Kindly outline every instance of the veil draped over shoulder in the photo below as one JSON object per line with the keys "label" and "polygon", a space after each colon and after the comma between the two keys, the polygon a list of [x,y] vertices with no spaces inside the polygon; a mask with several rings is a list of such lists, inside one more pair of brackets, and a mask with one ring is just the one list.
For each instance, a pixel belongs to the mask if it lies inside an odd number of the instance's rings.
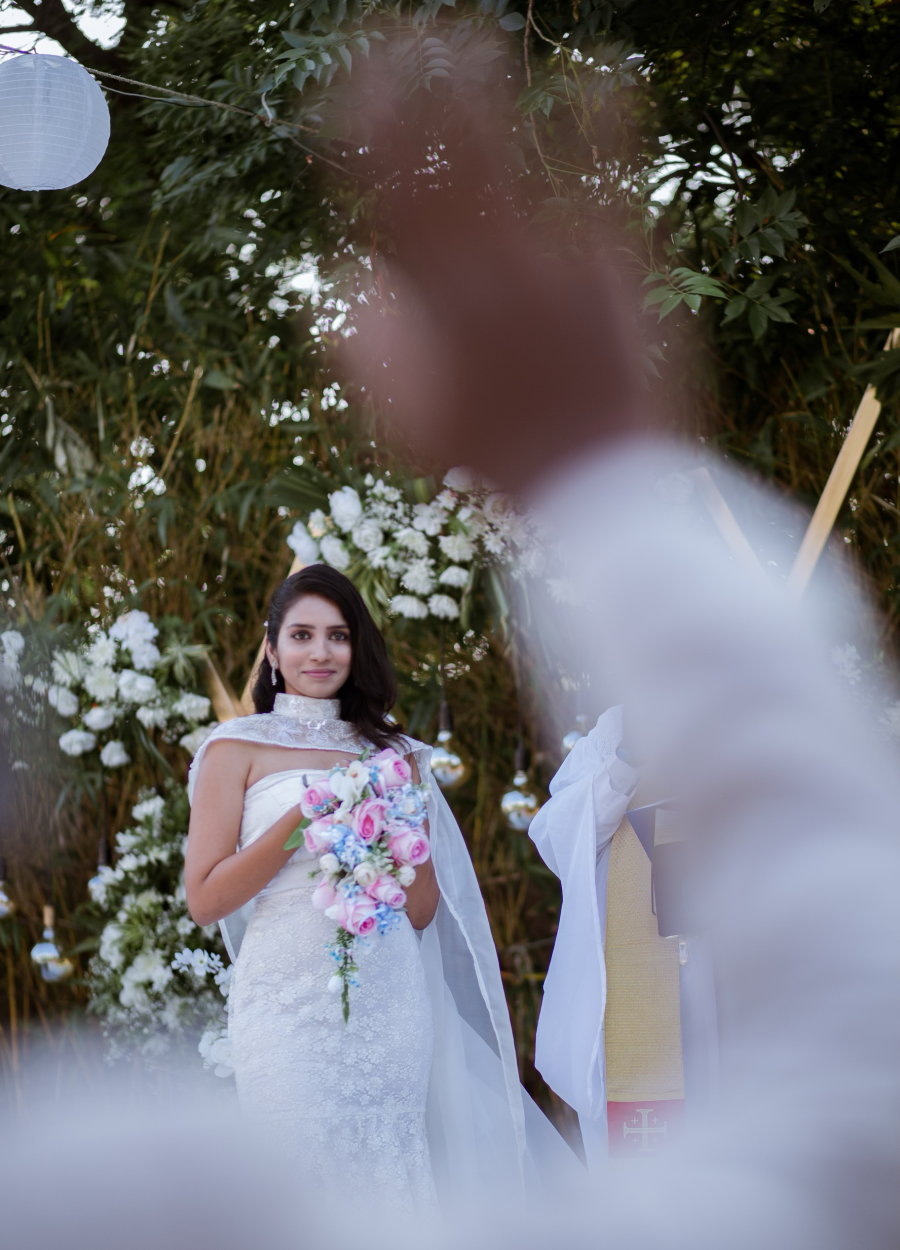
{"label": "veil draped over shoulder", "polygon": [[[495,946],[477,879],[463,836],[448,804],[430,776],[431,746],[403,736],[396,749],[414,757],[422,783],[430,783],[428,813],[432,857],[441,897],[434,921],[418,935],[434,1023],[434,1048],[426,1118],[433,1167],[439,1191],[447,1198],[502,1192],[530,1192],[570,1181],[582,1170],[570,1148],[520,1085],[514,1041]],[[236,718],[217,727],[196,754],[189,773],[188,794],[191,801],[202,761],[211,741],[236,739],[294,748],[361,751],[367,744],[347,721],[303,721],[273,713]],[[256,902],[252,901],[219,923],[229,955],[234,960]]]}

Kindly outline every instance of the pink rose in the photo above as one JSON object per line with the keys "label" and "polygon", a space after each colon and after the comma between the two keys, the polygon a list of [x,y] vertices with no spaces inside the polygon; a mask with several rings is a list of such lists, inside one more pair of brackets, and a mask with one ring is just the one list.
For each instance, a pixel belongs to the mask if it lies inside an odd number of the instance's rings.
{"label": "pink rose", "polygon": [[311,902],[314,909],[323,912],[335,904],[337,898],[337,894],[333,885],[327,881],[322,881],[316,886],[311,897]]}
{"label": "pink rose", "polygon": [[430,849],[428,839],[423,835],[412,830],[397,831],[388,835],[388,847],[393,858],[399,865],[409,865],[414,867],[423,863],[430,858]]}
{"label": "pink rose", "polygon": [[304,841],[307,851],[316,854],[322,854],[330,849],[334,830],[333,824],[330,818],[315,819],[304,831]]}
{"label": "pink rose", "polygon": [[365,936],[376,928],[376,902],[366,894],[360,894],[350,900],[341,894],[327,912],[328,916],[355,936]]}
{"label": "pink rose", "polygon": [[368,761],[369,765],[376,770],[377,781],[375,787],[378,792],[383,794],[389,789],[401,786],[409,783],[412,776],[411,768],[408,762],[392,748],[388,748],[371,757]]}
{"label": "pink rose", "polygon": [[352,824],[355,831],[363,841],[369,844],[375,841],[379,837],[384,826],[386,813],[386,805],[384,801],[379,799],[369,799],[360,804],[353,812]]}
{"label": "pink rose", "polygon": [[336,797],[328,779],[323,779],[306,787],[300,803],[302,814],[309,819],[314,819],[319,816],[331,806],[336,804]]}
{"label": "pink rose", "polygon": [[394,909],[402,908],[406,901],[406,894],[395,879],[388,875],[381,875],[372,885],[366,888],[366,893],[378,902],[383,903]]}

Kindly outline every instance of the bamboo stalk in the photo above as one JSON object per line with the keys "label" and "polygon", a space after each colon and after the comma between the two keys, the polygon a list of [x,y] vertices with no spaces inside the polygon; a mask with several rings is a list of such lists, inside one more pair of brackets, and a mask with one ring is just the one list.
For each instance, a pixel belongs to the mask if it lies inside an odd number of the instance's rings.
{"label": "bamboo stalk", "polygon": [[168,469],[186,423],[193,400],[203,371],[201,366],[197,365],[194,371],[188,394],[180,420],[158,475],[161,481],[165,481],[165,475]]}
{"label": "bamboo stalk", "polygon": [[[881,411],[874,386],[869,385],[866,389],[814,512],[787,580],[788,591],[796,598],[802,597],[830,535]],[[888,351],[900,344],[900,327],[891,331],[883,350]]]}

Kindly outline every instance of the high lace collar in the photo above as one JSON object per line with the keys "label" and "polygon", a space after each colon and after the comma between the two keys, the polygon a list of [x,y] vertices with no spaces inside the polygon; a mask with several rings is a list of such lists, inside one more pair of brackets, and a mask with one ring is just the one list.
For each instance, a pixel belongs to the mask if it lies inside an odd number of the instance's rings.
{"label": "high lace collar", "polygon": [[340,699],[324,699],[284,693],[276,693],[273,711],[277,714],[298,721],[320,723],[328,721],[340,721]]}

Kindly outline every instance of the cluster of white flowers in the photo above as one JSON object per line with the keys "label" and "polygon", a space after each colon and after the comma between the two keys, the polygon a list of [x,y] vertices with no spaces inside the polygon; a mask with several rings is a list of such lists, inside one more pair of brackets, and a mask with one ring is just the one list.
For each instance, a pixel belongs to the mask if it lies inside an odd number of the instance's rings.
{"label": "cluster of white flowers", "polygon": [[0,634],[0,644],[2,644],[2,654],[0,654],[0,690],[13,690],[20,684],[21,678],[19,659],[24,649],[25,643],[23,635],[18,630],[8,630]]}
{"label": "cluster of white flowers", "polygon": [[167,741],[177,741],[194,754],[213,728],[208,723],[212,706],[207,698],[179,685],[157,646],[158,629],[146,612],[135,610],[121,615],[107,632],[96,627],[84,646],[77,650],[57,650],[52,659],[52,683],[45,688],[49,704],[66,720],[81,716],[81,725],[61,733],[58,746],[69,756],[78,757],[93,752],[100,742],[100,763],[107,768],[118,768],[129,763],[131,757],[121,734],[136,721],[145,729],[163,729]]}
{"label": "cluster of white flowers", "polygon": [[215,926],[200,930],[187,911],[183,882],[183,859],[188,810],[185,788],[173,788],[165,798],[155,792],[145,796],[132,810],[133,826],[116,836],[116,865],[102,868],[90,884],[91,896],[106,917],[97,953],[91,961],[88,978],[91,1010],[100,1017],[113,1057],[139,1052],[146,1060],[159,1061],[177,1045],[199,1049],[205,1064],[223,1076],[230,1073],[221,1039],[225,1024],[224,1002],[230,987],[232,968],[224,965],[222,944]]}
{"label": "cluster of white flowers", "polygon": [[464,469],[453,469],[444,477],[443,490],[429,503],[408,504],[399,489],[369,474],[364,480],[362,494],[348,484],[329,496],[329,514],[320,509],[311,513],[306,523],[297,521],[287,543],[306,565],[321,560],[344,572],[363,563],[382,573],[390,588],[390,606],[393,613],[415,620],[430,616],[451,621],[459,617],[464,593],[472,587],[479,566],[492,562],[506,566],[514,576],[539,574],[544,561],[537,526],[531,518],[517,513],[506,496],[491,490]]}
{"label": "cluster of white flowers", "polygon": [[859,704],[870,715],[875,714],[880,725],[887,730],[893,740],[900,740],[900,701],[894,700],[884,692],[885,674],[882,657],[876,656],[872,661],[864,661],[858,649],[854,644],[848,642],[831,647],[830,657],[838,675],[845,682]]}

